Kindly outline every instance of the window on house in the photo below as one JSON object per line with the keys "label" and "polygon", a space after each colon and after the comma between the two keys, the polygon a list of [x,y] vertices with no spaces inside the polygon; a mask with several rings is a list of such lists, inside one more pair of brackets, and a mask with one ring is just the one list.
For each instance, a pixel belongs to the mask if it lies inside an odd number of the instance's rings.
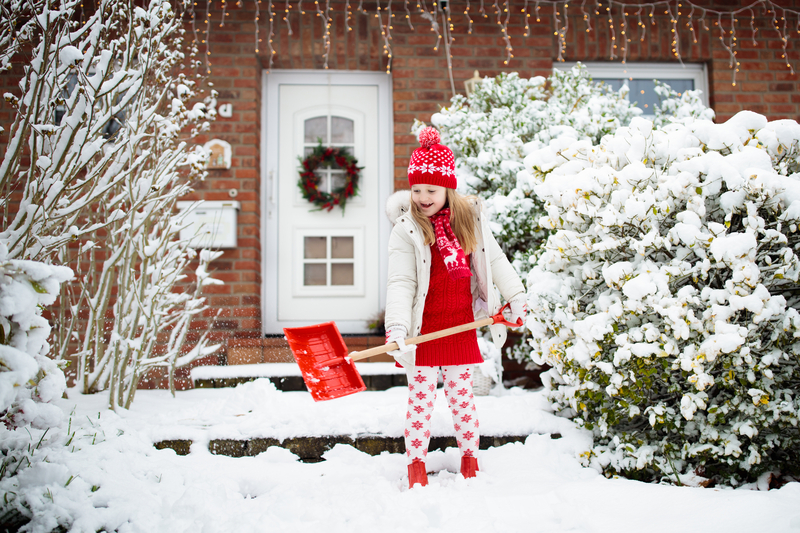
{"label": "window on house", "polygon": [[[595,82],[604,82],[616,91],[625,85],[629,88],[628,98],[642,110],[645,117],[655,115],[654,107],[659,105],[660,100],[654,89],[655,87],[654,79],[669,86],[679,94],[687,90],[702,90],[701,98],[708,107],[707,72],[705,65],[695,64],[625,63],[597,63],[589,62],[583,64]],[[576,63],[562,63],[556,67],[565,70],[571,68]]]}
{"label": "window on house", "polygon": [[[308,156],[320,142],[324,146],[338,147],[347,149],[350,154],[354,153],[355,140],[354,127],[354,120],[337,116],[319,116],[304,120],[304,158]],[[344,186],[346,177],[344,171],[339,168],[328,167],[315,169],[315,173],[320,178],[319,189],[328,192]]]}
{"label": "window on house", "polygon": [[[78,84],[78,76],[75,72],[68,76],[66,85],[61,91],[61,99],[65,103],[58,103],[54,108],[54,112],[53,121],[56,126],[60,125],[64,117],[67,113],[66,102],[70,97]],[[105,138],[112,141],[126,119],[127,109],[123,109],[112,116],[102,129],[102,133]],[[115,106],[122,99],[122,95],[118,95],[115,99]]]}
{"label": "window on house", "polygon": [[360,293],[363,289],[361,279],[363,275],[361,265],[363,261],[362,252],[362,234],[361,230],[329,229],[297,229],[300,246],[295,261],[295,268],[301,273],[297,278],[301,283],[295,287],[295,296],[320,296],[331,295],[340,296]]}

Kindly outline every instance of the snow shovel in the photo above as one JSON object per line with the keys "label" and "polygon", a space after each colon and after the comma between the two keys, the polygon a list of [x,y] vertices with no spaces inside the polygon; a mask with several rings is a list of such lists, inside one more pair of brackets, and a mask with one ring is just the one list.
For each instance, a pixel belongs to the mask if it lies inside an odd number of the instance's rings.
{"label": "snow shovel", "polygon": [[[366,387],[353,362],[389,352],[398,348],[396,343],[386,344],[358,352],[349,353],[343,339],[334,322],[330,322],[306,327],[284,328],[286,338],[300,369],[305,383],[315,402],[329,400],[363,391]],[[493,324],[502,324],[512,327],[522,327],[522,319],[515,324],[505,320],[502,313],[510,304],[506,304],[496,315],[469,323],[411,338],[405,339],[406,345],[413,345]]]}

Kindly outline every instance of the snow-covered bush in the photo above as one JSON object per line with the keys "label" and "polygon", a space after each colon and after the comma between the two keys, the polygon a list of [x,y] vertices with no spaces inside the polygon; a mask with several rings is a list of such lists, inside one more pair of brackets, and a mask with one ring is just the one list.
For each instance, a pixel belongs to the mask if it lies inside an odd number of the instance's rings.
{"label": "snow-covered bush", "polygon": [[[203,255],[196,290],[174,291],[197,252],[177,237],[188,213],[174,213],[176,199],[190,192],[192,181],[203,178],[205,155],[200,148],[190,149],[181,132],[198,133],[214,117],[213,96],[198,103],[198,79],[191,73],[200,64],[184,48],[183,4],[162,0],[152,0],[141,7],[130,0],[100,0],[88,14],[79,0],[3,2],[0,23],[0,72],[26,56],[18,94],[4,94],[16,112],[0,171],[0,204],[4,208],[0,239],[11,258],[74,265],[77,282],[63,285],[53,342],[56,358],[78,354],[77,381],[86,394],[111,388],[110,407],[130,405],[140,378],[153,366],[167,366],[171,380],[176,367],[213,350],[203,338],[191,354],[182,353],[191,318],[205,310],[199,287],[211,281],[206,269],[210,254]],[[11,205],[13,190],[22,199]]]}
{"label": "snow-covered bush", "polygon": [[523,157],[541,144],[563,135],[599,142],[603,135],[613,132],[642,112],[625,99],[627,87],[616,93],[603,84],[594,83],[583,65],[578,65],[568,71],[554,70],[550,77],[520,78],[517,73],[501,74],[494,78],[485,78],[468,98],[460,95],[454,96],[449,106],[431,117],[431,121],[442,132],[442,141],[454,151],[459,182],[465,185],[465,192],[483,197],[498,242],[523,276],[530,268],[529,256],[536,254],[540,243],[546,239],[548,231],[538,225],[538,219],[544,214],[541,203],[530,189],[518,185],[516,175],[522,168]]}
{"label": "snow-covered bush", "polygon": [[680,474],[693,474],[733,484],[751,481],[767,471],[800,476],[800,284],[800,232],[800,125],[790,120],[768,121],[762,116],[744,111],[723,124],[691,119],[660,126],[639,118],[598,142],[561,138],[528,155],[518,179],[543,199],[547,213],[539,224],[554,231],[528,278],[529,327],[534,360],[554,367],[544,376],[553,407],[594,432],[595,444],[586,461],[606,472],[642,479],[679,481]]}
{"label": "snow-covered bush", "polygon": [[[68,267],[46,265],[38,262],[21,260],[7,260],[7,251],[0,243],[0,422],[0,486],[4,495],[1,505],[16,501],[17,492],[12,489],[15,484],[13,478],[39,460],[42,442],[47,432],[60,426],[64,416],[61,409],[49,403],[61,397],[67,388],[63,371],[52,359],[48,358],[50,325],[42,315],[42,309],[55,301],[61,284],[74,276]],[[7,524],[4,508],[0,512],[0,523]]]}
{"label": "snow-covered bush", "polygon": [[15,428],[29,425],[43,430],[61,420],[60,410],[46,403],[61,396],[67,388],[63,372],[54,361],[47,357],[50,347],[47,339],[50,333],[50,324],[41,314],[43,308],[52,304],[57,296],[60,284],[73,278],[73,273],[69,268],[22,260],[7,260],[7,252],[0,243],[0,419],[6,428]]}
{"label": "snow-covered bush", "polygon": [[701,98],[701,91],[689,90],[679,94],[669,86],[654,79],[655,85],[654,90],[659,97],[659,105],[654,108],[655,116],[653,122],[655,126],[660,127],[672,122],[681,122],[688,119],[714,120],[715,114],[713,110],[705,106]]}

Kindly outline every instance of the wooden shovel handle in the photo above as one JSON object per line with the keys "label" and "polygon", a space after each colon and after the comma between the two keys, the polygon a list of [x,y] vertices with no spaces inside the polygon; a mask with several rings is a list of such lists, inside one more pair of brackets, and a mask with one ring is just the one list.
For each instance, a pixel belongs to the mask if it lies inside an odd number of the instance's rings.
{"label": "wooden shovel handle", "polygon": [[[405,345],[416,345],[428,341],[449,336],[466,331],[493,324],[494,320],[491,316],[483,319],[469,323],[430,333],[406,339],[405,340]],[[357,361],[399,349],[398,343],[393,342],[358,352],[352,352],[348,355],[353,361]]]}
{"label": "wooden shovel handle", "polygon": [[[518,319],[517,323],[513,323],[506,320],[503,315],[503,311],[511,305],[507,302],[495,315],[469,323],[411,338],[405,339],[405,345],[414,345],[485,326],[495,324],[502,324],[512,327],[521,327],[523,323],[522,319]],[[400,348],[396,342],[391,343],[358,352],[351,352],[348,356],[354,361],[356,361],[382,354]]]}

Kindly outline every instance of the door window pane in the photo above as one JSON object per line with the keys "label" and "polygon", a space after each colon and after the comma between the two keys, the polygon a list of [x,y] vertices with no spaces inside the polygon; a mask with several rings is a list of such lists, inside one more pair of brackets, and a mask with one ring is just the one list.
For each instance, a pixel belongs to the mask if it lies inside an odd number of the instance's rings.
{"label": "door window pane", "polygon": [[326,264],[304,264],[304,286],[322,286],[327,285],[327,281]]}
{"label": "door window pane", "polygon": [[330,192],[334,190],[342,188],[346,186],[346,174],[342,171],[331,171],[329,175],[330,187],[328,190]]}
{"label": "door window pane", "polygon": [[331,131],[332,143],[340,144],[352,144],[354,141],[354,121],[346,118],[333,116],[335,117],[331,117]]}
{"label": "door window pane", "polygon": [[354,241],[353,237],[332,237],[332,258],[337,259],[352,259],[354,256]]}
{"label": "door window pane", "polygon": [[331,276],[332,280],[331,284],[335,286],[350,285],[354,285],[354,267],[353,263],[336,263],[331,265]]}
{"label": "door window pane", "polygon": [[304,237],[304,259],[327,259],[327,237],[322,237]]}
{"label": "door window pane", "polygon": [[316,145],[321,139],[322,145],[327,145],[328,143],[327,123],[328,117],[322,116],[305,120],[304,125],[304,143]]}

